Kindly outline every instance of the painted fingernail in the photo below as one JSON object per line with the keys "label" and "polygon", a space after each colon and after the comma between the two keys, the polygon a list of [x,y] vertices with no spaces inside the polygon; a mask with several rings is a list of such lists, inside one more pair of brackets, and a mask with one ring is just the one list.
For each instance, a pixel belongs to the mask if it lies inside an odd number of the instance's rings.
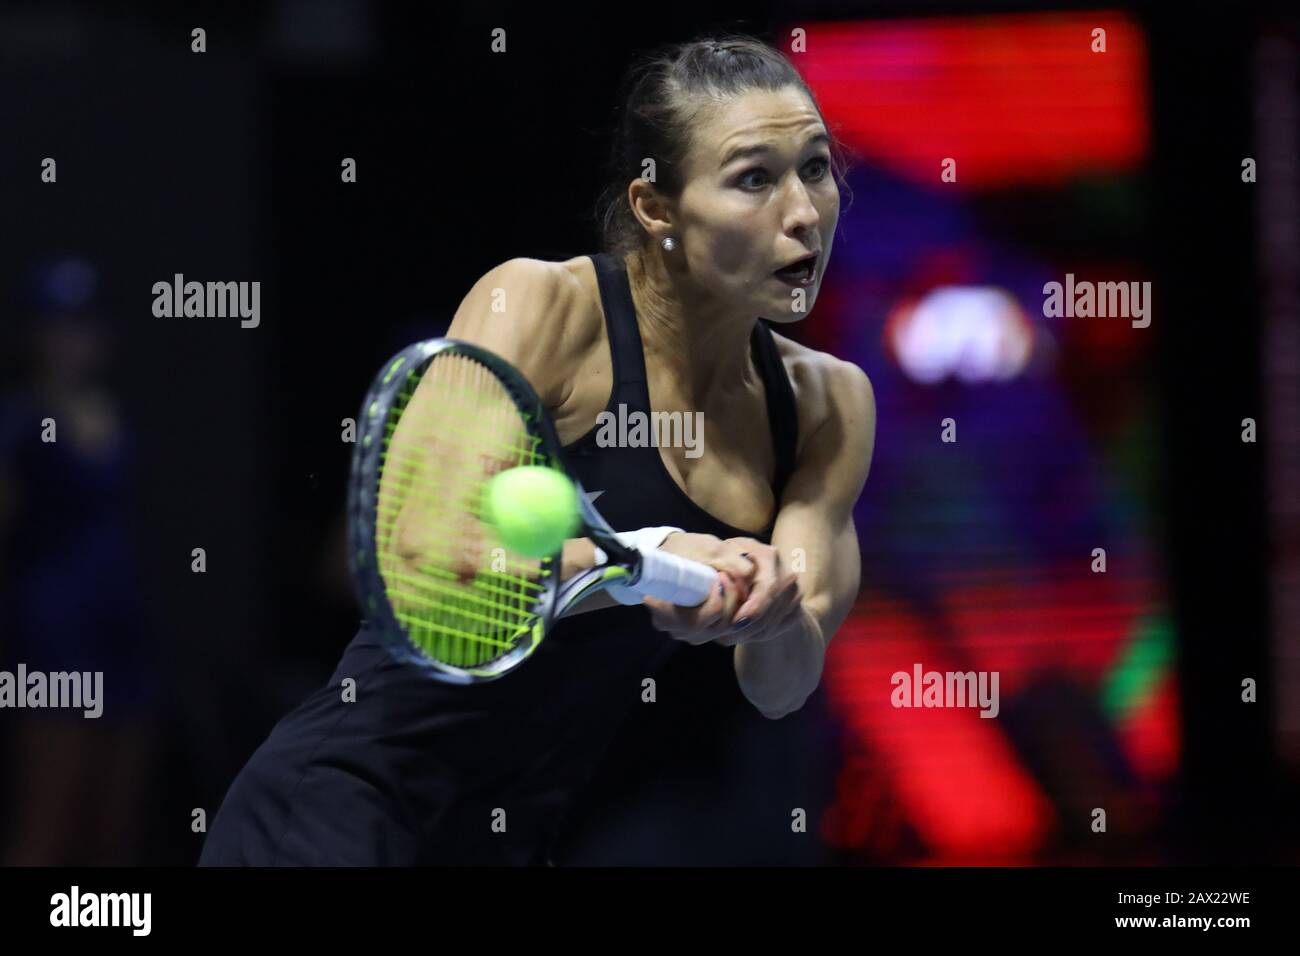
{"label": "painted fingernail", "polygon": [[718,587],[718,592],[720,596],[725,596],[726,591],[725,590],[725,585],[723,582],[719,582]]}
{"label": "painted fingernail", "polygon": [[746,617],[739,620],[734,623],[733,628],[738,630],[747,627],[751,622],[750,618]]}

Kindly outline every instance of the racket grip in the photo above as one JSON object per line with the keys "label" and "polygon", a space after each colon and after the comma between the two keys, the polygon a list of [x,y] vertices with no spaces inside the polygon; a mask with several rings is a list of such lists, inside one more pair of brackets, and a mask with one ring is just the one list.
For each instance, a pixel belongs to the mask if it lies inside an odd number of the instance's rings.
{"label": "racket grip", "polygon": [[705,600],[714,586],[718,572],[710,566],[658,549],[649,549],[641,553],[642,560],[640,578],[629,588],[639,593],[660,599],[675,605],[686,607],[696,606]]}

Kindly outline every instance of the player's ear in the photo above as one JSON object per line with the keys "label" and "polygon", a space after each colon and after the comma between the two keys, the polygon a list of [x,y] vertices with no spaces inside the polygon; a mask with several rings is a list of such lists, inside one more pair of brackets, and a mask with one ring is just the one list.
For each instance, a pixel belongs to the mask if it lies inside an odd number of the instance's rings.
{"label": "player's ear", "polygon": [[674,228],[671,205],[655,188],[651,183],[639,177],[630,182],[628,188],[628,202],[633,214],[655,243],[672,234]]}

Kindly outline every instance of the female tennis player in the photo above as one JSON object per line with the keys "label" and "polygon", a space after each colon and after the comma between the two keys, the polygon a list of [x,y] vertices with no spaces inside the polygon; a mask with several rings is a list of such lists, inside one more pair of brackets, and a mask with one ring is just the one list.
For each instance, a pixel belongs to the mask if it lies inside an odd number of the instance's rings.
{"label": "female tennis player", "polygon": [[[830,256],[840,205],[835,145],[813,96],[784,56],[751,37],[726,37],[676,46],[639,62],[628,74],[602,213],[605,252],[558,263],[515,258],[489,271],[468,291],[447,335],[483,346],[509,361],[530,380],[556,424],[566,462],[616,530],[631,532],[639,548],[657,547],[718,569],[717,590],[699,607],[681,608],[654,599],[623,606],[600,593],[555,627],[525,664],[493,682],[468,686],[439,683],[389,654],[371,628],[363,624],[328,683],[280,722],[236,779],[210,829],[200,863],[207,865],[545,864],[567,808],[592,774],[626,713],[643,704],[644,683],[682,646],[714,642],[733,648],[735,677],[745,698],[773,720],[799,709],[819,683],[826,647],[858,593],[860,563],[851,511],[867,477],[874,439],[874,398],[868,379],[858,367],[797,345],[769,328],[802,319],[812,308]],[[612,441],[597,421],[603,411],[617,418],[657,412],[701,413],[704,434],[688,448]],[[563,547],[562,578],[595,564],[593,544],[577,538]]]}

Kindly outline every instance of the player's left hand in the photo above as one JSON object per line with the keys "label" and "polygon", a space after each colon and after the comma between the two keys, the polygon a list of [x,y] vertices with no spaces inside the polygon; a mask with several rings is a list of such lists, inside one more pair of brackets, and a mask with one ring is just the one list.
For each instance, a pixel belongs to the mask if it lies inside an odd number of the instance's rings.
{"label": "player's left hand", "polygon": [[716,638],[717,643],[727,646],[768,641],[781,636],[798,618],[801,612],[801,596],[796,576],[782,561],[778,549],[747,537],[724,539],[724,547],[747,559],[754,570],[745,580],[749,594],[737,608],[728,629]]}
{"label": "player's left hand", "polygon": [[[710,618],[705,627],[697,627],[690,643],[712,642],[727,646],[768,641],[778,637],[796,622],[801,612],[801,597],[795,575],[783,566],[777,549],[751,538],[739,537],[718,542],[718,550],[726,555],[735,586],[734,595],[730,589],[722,608]],[[682,616],[688,612],[653,598],[646,598],[645,602],[657,629],[674,634],[683,629]]]}

